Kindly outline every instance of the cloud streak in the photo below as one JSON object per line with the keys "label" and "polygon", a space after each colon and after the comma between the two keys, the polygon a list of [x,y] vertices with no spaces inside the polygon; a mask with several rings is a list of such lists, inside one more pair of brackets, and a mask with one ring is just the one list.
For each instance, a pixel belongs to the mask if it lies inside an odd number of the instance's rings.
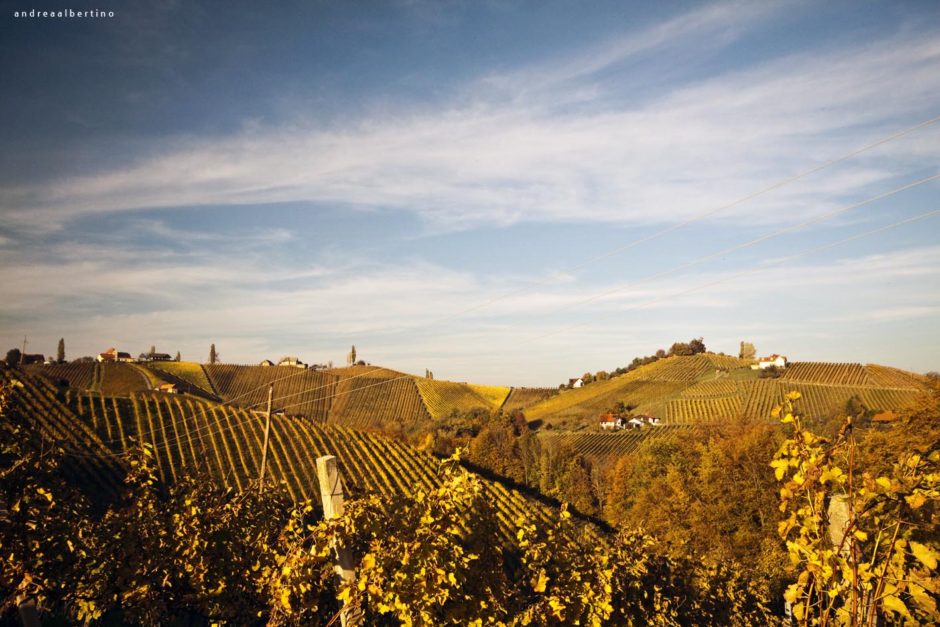
{"label": "cloud streak", "polygon": [[[2,211],[11,223],[38,229],[89,214],[180,206],[235,205],[305,201],[356,209],[392,209],[413,212],[433,227],[451,229],[530,222],[589,221],[640,224],[684,220],[910,123],[925,115],[940,90],[940,44],[931,34],[911,35],[834,50],[807,52],[682,84],[651,101],[618,98],[614,107],[607,92],[624,85],[608,86],[594,78],[601,70],[659,50],[682,51],[686,39],[725,33],[722,43],[730,41],[768,11],[748,10],[740,21],[722,27],[738,5],[718,5],[626,37],[557,69],[529,68],[516,75],[479,81],[475,101],[432,110],[386,114],[330,128],[280,126],[216,139],[168,140],[160,155],[114,171],[49,182],[34,188],[5,190]],[[900,174],[913,159],[940,155],[939,147],[916,144],[907,155],[901,142],[889,151],[876,151],[824,177],[813,178],[722,214],[722,218],[757,222],[824,209]],[[556,105],[578,85],[587,86],[599,108],[559,112]]]}

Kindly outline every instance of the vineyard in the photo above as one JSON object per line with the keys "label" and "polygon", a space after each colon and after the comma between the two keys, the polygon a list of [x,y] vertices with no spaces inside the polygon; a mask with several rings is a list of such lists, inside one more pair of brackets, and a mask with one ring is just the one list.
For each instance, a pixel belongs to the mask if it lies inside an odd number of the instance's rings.
{"label": "vineyard", "polygon": [[101,363],[96,370],[99,378],[97,389],[106,394],[123,395],[151,390],[152,387],[148,378],[142,371],[133,365],[125,363]]}
{"label": "vineyard", "polygon": [[664,425],[653,427],[647,427],[640,429],[628,429],[614,433],[604,432],[569,432],[547,431],[539,432],[539,437],[544,441],[553,441],[565,446],[569,446],[581,453],[591,458],[597,463],[605,463],[613,459],[633,452],[643,443],[651,439],[681,437],[689,428],[683,425]]}
{"label": "vineyard", "polygon": [[682,398],[706,399],[726,397],[738,394],[741,388],[741,383],[735,380],[727,378],[708,380],[697,383],[684,390],[681,394]]}
{"label": "vineyard", "polygon": [[54,445],[67,446],[74,454],[66,460],[64,471],[79,485],[96,488],[92,493],[104,499],[116,497],[120,492],[123,469],[97,431],[85,423],[61,400],[54,385],[42,378],[22,377],[9,370],[2,370],[0,376],[4,382],[18,381],[21,385],[14,398],[18,411],[36,422],[43,437],[48,439],[45,445],[50,447]]}
{"label": "vineyard", "polygon": [[821,384],[861,386],[871,385],[871,381],[864,366],[857,363],[794,362],[787,367],[782,377],[786,380],[799,381],[808,381]]}
{"label": "vineyard", "polygon": [[695,357],[706,359],[715,369],[732,370],[743,368],[749,368],[751,362],[734,356],[711,353],[704,353]]}
{"label": "vineyard", "polygon": [[688,383],[694,382],[719,367],[709,358],[718,356],[704,355],[696,355],[688,357],[682,357],[674,356],[661,359],[639,369],[633,372],[641,374],[642,378],[650,380],[666,381]]}
{"label": "vineyard", "polygon": [[865,367],[873,384],[880,387],[890,388],[913,389],[919,390],[923,388],[923,383],[924,377],[913,373],[889,367],[872,364],[865,365]]}
{"label": "vineyard", "polygon": [[369,376],[373,378],[384,378],[388,379],[409,376],[405,373],[397,371],[387,368],[368,365],[357,365],[338,368],[333,368],[322,371],[327,374],[335,376],[341,379],[355,378],[362,376]]}
{"label": "vineyard", "polygon": [[[60,443],[68,453],[67,471],[91,491],[116,496],[123,471],[116,455],[138,442],[151,444],[156,452],[157,471],[161,480],[171,485],[185,470],[202,468],[223,486],[244,490],[259,475],[264,418],[253,412],[184,396],[147,392],[119,398],[92,392],[73,393],[70,407],[59,400],[53,384],[29,377],[15,377],[25,385],[17,395],[18,408],[31,420],[35,420],[44,434]],[[419,490],[439,485],[438,460],[387,437],[334,425],[318,425],[306,420],[274,415],[267,463],[270,480],[282,485],[296,501],[319,498],[315,464],[316,457],[329,454],[337,456],[349,493],[354,496],[370,493],[413,495]],[[515,522],[524,512],[546,522],[553,520],[552,509],[496,482],[487,482],[485,486],[504,532],[514,534]],[[5,378],[14,378],[10,371],[4,371]]]}
{"label": "vineyard", "polygon": [[685,398],[668,401],[665,406],[666,410],[664,422],[668,424],[706,424],[720,422],[724,420],[736,418],[741,414],[742,400],[740,396],[730,396],[719,398]]}
{"label": "vineyard", "polygon": [[329,413],[328,421],[354,428],[382,428],[394,423],[407,425],[431,419],[416,385],[414,378],[407,376],[396,378],[378,378],[359,376],[355,378],[344,378],[338,383]]}
{"label": "vineyard", "polygon": [[38,374],[57,383],[61,383],[76,389],[90,389],[95,376],[95,371],[99,364],[92,362],[84,362],[76,363],[45,365],[33,365],[25,367],[25,371],[31,374]]}
{"label": "vineyard", "polygon": [[273,411],[285,411],[292,414],[302,414],[313,420],[323,421],[327,419],[336,389],[337,378],[318,371],[289,368],[227,365],[208,365],[204,368],[212,387],[223,401],[231,402],[243,408],[264,410],[266,406],[269,386],[274,385],[274,397],[278,400]]}
{"label": "vineyard", "polygon": [[503,405],[502,409],[507,413],[517,410],[525,410],[529,407],[547,399],[557,394],[558,390],[555,388],[524,388],[512,388]]}
{"label": "vineyard", "polygon": [[640,369],[623,376],[591,384],[582,388],[564,391],[525,410],[528,419],[539,419],[552,423],[569,420],[594,423],[599,415],[621,402],[637,407],[638,412],[657,415],[655,405],[681,392],[684,387],[681,383],[667,381],[647,380],[640,379],[638,375],[644,369]]}
{"label": "vineyard", "polygon": [[473,386],[461,383],[434,380],[423,378],[414,378],[429,413],[436,421],[448,417],[454,411],[461,413],[481,408],[488,412],[494,412],[500,407],[509,393],[509,388],[503,387],[481,386]]}
{"label": "vineyard", "polygon": [[761,380],[748,383],[748,391],[741,411],[743,415],[754,417],[767,417],[774,408],[782,402],[785,394],[790,391],[799,391],[803,397],[797,402],[797,409],[800,413],[809,417],[824,417],[843,410],[847,402],[854,397],[858,398],[867,409],[875,411],[900,408],[911,402],[920,391],[912,389],[907,390],[869,387],[857,387],[802,383],[780,380]]}
{"label": "vineyard", "polygon": [[193,362],[154,361],[149,364],[150,368],[158,372],[160,376],[173,383],[182,384],[184,390],[188,387],[193,388],[208,396],[217,396],[217,392],[213,386],[201,364]]}
{"label": "vineyard", "polygon": [[653,415],[670,424],[708,424],[743,416],[766,417],[788,389],[804,391],[804,412],[821,417],[842,410],[849,399],[856,396],[866,408],[881,410],[900,409],[924,386],[920,376],[892,368],[874,365],[798,362],[791,364],[780,379],[759,380],[746,361],[732,357],[708,353],[664,358],[615,378],[593,382],[578,389],[516,388],[476,385],[416,377],[386,368],[365,365],[323,370],[231,365],[203,365],[187,362],[153,362],[147,366],[119,363],[85,363],[27,367],[55,384],[120,397],[149,391],[159,382],[176,383],[181,391],[208,400],[224,401],[249,410],[265,409],[268,387],[274,383],[275,411],[305,417],[314,422],[346,425],[353,428],[397,429],[478,409],[486,412],[524,410],[527,419],[551,425],[562,430],[593,426],[600,415],[623,403],[638,413]]}

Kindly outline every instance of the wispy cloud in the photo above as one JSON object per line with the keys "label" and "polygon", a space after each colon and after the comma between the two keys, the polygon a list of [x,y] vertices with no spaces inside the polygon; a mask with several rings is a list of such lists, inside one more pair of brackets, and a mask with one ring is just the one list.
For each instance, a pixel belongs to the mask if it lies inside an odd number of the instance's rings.
{"label": "wispy cloud", "polygon": [[[606,92],[624,87],[593,80],[597,71],[661,48],[680,52],[689,40],[724,33],[721,44],[732,40],[769,10],[720,4],[626,36],[558,68],[533,68],[476,83],[481,90],[473,104],[457,102],[443,109],[385,114],[334,128],[275,126],[218,139],[169,140],[161,155],[118,170],[47,183],[33,188],[5,191],[2,209],[8,220],[37,229],[87,214],[161,207],[315,201],[350,208],[391,208],[413,212],[437,227],[461,228],[526,221],[599,221],[638,223],[680,220],[736,198],[927,115],[940,89],[940,45],[932,34],[914,34],[830,50],[816,50],[679,85],[651,101],[618,97],[616,107],[606,106]],[[826,177],[816,177],[724,214],[739,220],[767,220],[824,209],[903,172],[903,143],[887,151],[875,152]],[[578,84],[590,86],[590,98],[605,102],[603,108],[558,112],[556,104]],[[917,156],[937,156],[940,148],[912,143]],[[517,97],[505,99],[506,89],[518,89]]]}

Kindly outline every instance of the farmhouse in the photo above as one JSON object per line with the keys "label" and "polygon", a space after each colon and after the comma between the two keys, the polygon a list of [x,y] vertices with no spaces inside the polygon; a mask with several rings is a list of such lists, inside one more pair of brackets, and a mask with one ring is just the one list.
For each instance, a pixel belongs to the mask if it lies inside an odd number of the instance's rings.
{"label": "farmhouse", "polygon": [[659,425],[660,421],[659,418],[647,415],[633,416],[628,422],[628,425],[635,429],[639,429],[645,426],[654,426]]}
{"label": "farmhouse", "polygon": [[173,361],[173,358],[169,354],[161,353],[141,353],[138,358],[138,361],[144,362],[151,361]]}
{"label": "farmhouse", "polygon": [[576,379],[569,379],[568,387],[574,389],[583,387],[583,378],[578,378]]}
{"label": "farmhouse", "polygon": [[298,357],[294,356],[285,356],[287,357],[282,357],[278,363],[278,366],[287,366],[292,367],[305,368],[306,366]]}
{"label": "farmhouse", "polygon": [[775,354],[765,357],[761,357],[758,362],[750,367],[755,370],[762,370],[771,367],[783,368],[786,367],[788,361],[786,356]]}
{"label": "farmhouse", "polygon": [[154,390],[160,392],[178,394],[180,389],[175,384],[171,383],[165,383],[155,387]]}
{"label": "farmhouse", "polygon": [[265,367],[269,367],[274,366],[274,363],[270,360],[266,359],[261,362],[260,361],[260,366]]}
{"label": "farmhouse", "polygon": [[125,352],[121,352],[112,347],[101,353],[99,353],[96,359],[99,362],[115,361],[120,362],[130,362],[134,361],[130,354]]}
{"label": "farmhouse", "polygon": [[619,430],[625,428],[626,422],[624,417],[615,417],[610,413],[600,415],[601,420],[600,427],[605,430]]}

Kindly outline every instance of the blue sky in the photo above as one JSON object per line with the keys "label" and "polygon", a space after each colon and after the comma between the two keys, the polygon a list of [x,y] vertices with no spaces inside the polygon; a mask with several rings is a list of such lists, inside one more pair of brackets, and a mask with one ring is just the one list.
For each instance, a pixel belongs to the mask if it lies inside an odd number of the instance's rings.
{"label": "blue sky", "polygon": [[[710,349],[734,353],[742,339],[792,359],[876,362],[918,371],[940,369],[940,216],[917,217],[939,208],[940,170],[940,121],[743,201],[737,201],[940,115],[940,5],[934,2],[656,2],[410,2],[186,3],[178,2],[4,2],[0,38],[0,267],[4,276],[0,328],[4,350],[30,337],[29,351],[51,353],[62,336],[70,358],[116,346],[136,354],[151,346],[201,362],[214,342],[224,360],[244,364],[293,353],[310,362],[342,362],[351,344],[371,363],[448,379],[512,385],[553,385],[589,370],[611,369],[677,341],[702,336]],[[61,7],[115,10],[114,19],[19,19],[15,11]]]}

